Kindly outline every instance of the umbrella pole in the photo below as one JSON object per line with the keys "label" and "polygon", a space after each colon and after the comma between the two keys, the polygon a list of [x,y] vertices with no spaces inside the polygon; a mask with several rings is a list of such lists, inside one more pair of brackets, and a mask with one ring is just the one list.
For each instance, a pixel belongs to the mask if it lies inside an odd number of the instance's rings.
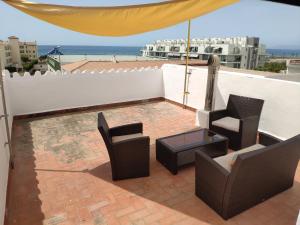
{"label": "umbrella pole", "polygon": [[190,50],[190,43],[191,27],[191,20],[189,20],[188,23],[188,38],[186,52],[186,59],[185,76],[184,85],[183,102],[183,107],[186,108],[187,99],[187,95],[189,94],[187,85],[188,73],[189,54]]}

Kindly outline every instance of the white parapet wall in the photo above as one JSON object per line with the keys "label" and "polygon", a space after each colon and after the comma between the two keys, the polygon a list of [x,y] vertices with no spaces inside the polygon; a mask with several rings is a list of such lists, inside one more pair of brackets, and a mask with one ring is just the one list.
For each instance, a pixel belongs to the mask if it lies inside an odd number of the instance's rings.
{"label": "white parapet wall", "polygon": [[[290,81],[270,78],[262,76],[250,74],[225,71],[220,70],[216,79],[215,94],[215,109],[222,109],[226,107],[229,95],[232,94],[263,99],[265,101],[260,121],[259,130],[284,139],[292,137],[300,133],[300,83],[296,81]],[[185,66],[166,64],[162,67],[164,83],[165,98],[179,103],[183,103],[183,93]],[[203,111],[205,102],[207,76],[208,70],[204,67],[197,68],[189,67],[192,73],[189,77],[188,91],[190,92],[188,99],[187,105]],[[198,117],[197,125],[201,122]]]}
{"label": "white parapet wall", "polygon": [[[27,73],[22,77],[15,72],[12,78],[6,72],[4,81],[9,117],[10,129],[14,115],[22,115],[67,109],[139,100],[162,97],[181,104],[183,100],[185,66],[166,64],[161,68],[145,68],[92,71],[75,71],[74,73],[48,72],[44,75],[37,73],[32,77]],[[300,133],[300,83],[296,82],[270,78],[242,73],[219,71],[215,88],[215,109],[225,108],[230,94],[233,94],[264,99],[265,103],[262,113],[259,129],[283,139],[289,138]],[[188,94],[187,105],[193,108],[201,110],[204,108],[206,91],[207,73],[207,68],[201,68],[189,67],[188,88]],[[4,119],[0,119],[0,225],[4,219],[6,193],[9,165],[9,152],[7,142]],[[0,97],[0,115],[4,114]]]}
{"label": "white parapet wall", "polygon": [[[8,180],[9,168],[9,159],[10,157],[8,145],[6,144],[7,142],[6,130],[4,117],[1,117],[0,122],[0,224],[4,224],[5,207],[6,203],[7,184]],[[10,131],[11,131],[12,125],[13,115],[11,111],[9,98],[6,98],[6,103],[7,107],[8,117]],[[0,115],[4,115],[1,91],[0,94]],[[4,82],[5,91],[6,97],[8,94],[7,85],[7,82]],[[6,77],[9,76],[9,73],[2,74]],[[6,81],[6,79],[3,80]]]}
{"label": "white parapet wall", "polygon": [[22,77],[17,74],[7,80],[11,107],[14,115],[22,115],[60,110],[67,109],[107,104],[147,99],[155,98],[164,96],[163,85],[162,70],[157,68],[145,68],[143,69],[96,71],[84,71],[82,72],[76,71],[72,74],[63,74],[59,71],[55,72],[48,72],[43,75],[38,73],[33,76],[26,74]]}
{"label": "white parapet wall", "polygon": [[243,73],[237,73],[224,71],[220,71],[216,82],[215,97],[215,109],[220,109],[225,108],[230,94],[234,94],[244,96],[263,99],[265,101],[264,104],[260,121],[259,130],[271,134],[280,138],[285,139],[292,137],[300,133],[300,121],[299,117],[300,113],[300,83],[296,82],[273,79],[265,77],[252,75]]}
{"label": "white parapet wall", "polygon": [[[162,68],[163,72],[164,86],[165,95],[164,96],[165,98],[178,103],[182,104],[183,102],[184,85],[185,73],[185,66],[179,65],[165,64]],[[189,96],[188,94],[186,105],[193,108],[198,109],[204,109],[206,90],[206,86],[208,69],[204,67],[202,68],[189,67],[187,71],[191,73],[188,76],[188,88]]]}

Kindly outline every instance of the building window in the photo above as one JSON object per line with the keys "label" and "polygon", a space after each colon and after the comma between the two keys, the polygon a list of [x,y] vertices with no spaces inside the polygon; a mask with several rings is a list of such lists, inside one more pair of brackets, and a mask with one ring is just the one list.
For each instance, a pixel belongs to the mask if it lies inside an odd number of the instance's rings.
{"label": "building window", "polygon": [[198,52],[198,47],[190,47],[190,52],[194,52],[194,53]]}
{"label": "building window", "polygon": [[165,51],[165,47],[163,46],[158,46],[157,51]]}
{"label": "building window", "polygon": [[215,48],[213,49],[213,53],[220,54],[221,54],[223,49],[220,47],[219,48]]}
{"label": "building window", "polygon": [[180,48],[175,46],[172,46],[170,49],[171,52],[179,52],[180,50]]}

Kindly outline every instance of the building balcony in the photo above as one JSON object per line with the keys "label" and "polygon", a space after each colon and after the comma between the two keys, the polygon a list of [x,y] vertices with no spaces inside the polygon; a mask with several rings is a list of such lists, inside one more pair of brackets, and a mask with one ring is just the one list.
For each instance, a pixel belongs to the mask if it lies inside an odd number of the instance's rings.
{"label": "building balcony", "polygon": [[[112,69],[89,71],[76,71],[72,73],[48,72],[44,75],[37,73],[33,77],[26,73],[23,77],[15,73],[11,78],[7,72],[4,81],[11,128],[12,143],[16,167],[8,173],[8,151],[4,133],[0,136],[1,146],[0,158],[1,172],[1,199],[7,199],[6,225],[39,225],[136,224],[175,224],[223,225],[296,224],[300,206],[300,166],[298,166],[293,187],[286,191],[230,219],[225,221],[200,199],[195,196],[195,169],[193,165],[181,169],[177,175],[173,175],[155,159],[155,139],[199,128],[196,111],[204,108],[207,74],[207,67],[190,67],[187,108],[181,107],[185,66],[166,64],[159,68]],[[265,99],[265,104],[261,118],[259,130],[273,135],[282,139],[286,139],[300,133],[300,107],[295,100],[300,98],[300,80],[288,81],[273,74],[259,72],[255,74],[245,71],[221,68],[216,83],[214,108],[219,109],[225,107],[229,94],[234,94]],[[110,126],[114,126],[143,121],[145,135],[150,136],[150,177],[112,181],[109,157],[104,143],[97,129],[97,114],[100,110],[104,112]],[[7,179],[8,183],[7,196],[5,190]],[[4,216],[4,200],[1,207]]]}

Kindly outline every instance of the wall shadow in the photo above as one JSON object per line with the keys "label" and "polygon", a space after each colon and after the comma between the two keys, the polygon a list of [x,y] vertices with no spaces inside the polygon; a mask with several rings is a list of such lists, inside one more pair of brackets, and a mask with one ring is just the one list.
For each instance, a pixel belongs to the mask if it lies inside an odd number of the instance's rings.
{"label": "wall shadow", "polygon": [[41,208],[42,203],[39,197],[40,191],[38,187],[38,182],[35,161],[36,161],[34,149],[32,133],[29,121],[25,120],[15,120],[13,124],[12,133],[12,146],[15,157],[14,162],[15,166],[13,170],[10,170],[9,179],[7,198],[7,214],[5,220],[5,225],[43,225],[43,221],[45,218]]}

